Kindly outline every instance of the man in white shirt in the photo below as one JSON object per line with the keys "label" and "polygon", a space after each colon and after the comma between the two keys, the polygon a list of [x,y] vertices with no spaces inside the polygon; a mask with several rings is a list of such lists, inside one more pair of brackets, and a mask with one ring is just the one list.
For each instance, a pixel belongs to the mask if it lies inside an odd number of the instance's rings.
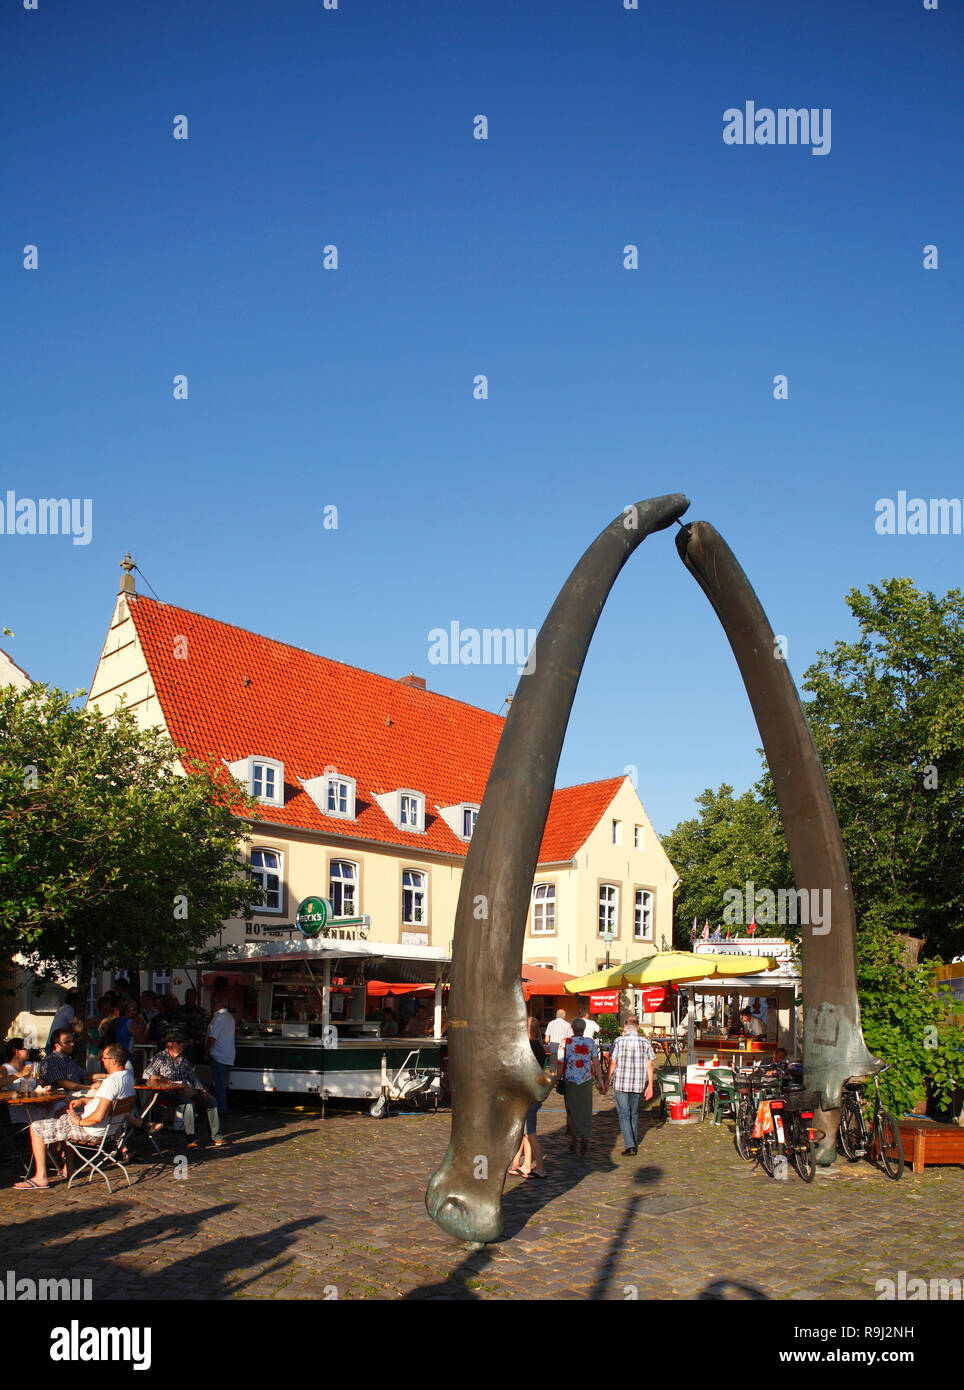
{"label": "man in white shirt", "polygon": [[564,1061],[565,1046],[566,1040],[573,1036],[573,1030],[565,1015],[565,1009],[559,1009],[555,1017],[548,1026],[545,1033],[545,1042],[548,1053],[556,1057],[557,1067]]}
{"label": "man in white shirt", "polygon": [[75,1016],[75,1007],[78,997],[77,990],[69,990],[66,994],[63,1003],[54,1015],[45,1045],[45,1051],[50,1052],[60,1031],[72,1028]]}
{"label": "man in white shirt", "polygon": [[72,1100],[66,1112],[54,1118],[33,1121],[30,1126],[30,1136],[37,1177],[13,1184],[16,1190],[42,1190],[48,1188],[46,1154],[47,1145],[70,1140],[77,1142],[98,1139],[107,1129],[107,1113],[113,1101],[135,1099],[134,1075],[126,1069],[128,1059],[126,1050],[118,1044],[111,1044],[103,1049],[102,1060],[107,1077],[88,1098]]}
{"label": "man in white shirt", "polygon": [[585,1026],[584,1036],[592,1040],[600,1031],[600,1026],[595,1020],[590,1017],[588,1009],[584,1009],[579,1016],[583,1018]]}
{"label": "man in white shirt", "polygon": [[211,1067],[212,1085],[217,1102],[219,1115],[223,1119],[227,1111],[227,1096],[228,1078],[235,1059],[235,1020],[228,1010],[224,995],[215,995],[212,1000],[212,1017],[208,1026],[206,1040],[206,1052]]}
{"label": "man in white shirt", "polygon": [[743,1009],[741,1013],[744,1029],[748,1037],[755,1039],[761,1038],[764,1033],[764,1026],[759,1017],[751,1014],[750,1009]]}

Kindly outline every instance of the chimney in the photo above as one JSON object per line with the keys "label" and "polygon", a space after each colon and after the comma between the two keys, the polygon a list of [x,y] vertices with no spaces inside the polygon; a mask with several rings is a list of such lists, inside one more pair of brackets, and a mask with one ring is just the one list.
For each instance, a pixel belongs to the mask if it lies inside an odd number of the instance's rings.
{"label": "chimney", "polygon": [[120,583],[119,595],[135,595],[135,583],[132,571],[136,568],[128,550],[125,554],[124,558],[120,563],[120,567],[124,572],[122,579]]}
{"label": "chimney", "polygon": [[426,690],[426,679],[410,673],[408,675],[399,679],[399,683],[405,685],[418,689]]}

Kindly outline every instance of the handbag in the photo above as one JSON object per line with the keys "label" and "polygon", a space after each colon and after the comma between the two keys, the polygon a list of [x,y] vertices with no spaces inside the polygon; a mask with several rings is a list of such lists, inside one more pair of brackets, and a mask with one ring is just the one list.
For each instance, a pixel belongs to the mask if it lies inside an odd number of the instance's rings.
{"label": "handbag", "polygon": [[563,1096],[565,1095],[565,1082],[564,1078],[559,1078],[555,1084],[555,1089],[557,1093]]}

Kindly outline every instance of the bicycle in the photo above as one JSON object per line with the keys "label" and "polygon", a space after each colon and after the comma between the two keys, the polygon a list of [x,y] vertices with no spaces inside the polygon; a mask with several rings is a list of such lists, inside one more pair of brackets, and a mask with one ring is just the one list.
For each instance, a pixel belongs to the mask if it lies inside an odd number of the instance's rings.
{"label": "bicycle", "polygon": [[[814,1093],[789,1084],[785,1073],[756,1071],[734,1076],[734,1083],[740,1096],[737,1112],[734,1140],[737,1151],[745,1161],[755,1160],[770,1177],[775,1177],[780,1166],[789,1159],[803,1182],[813,1183],[816,1170],[816,1132],[812,1126],[813,1112],[820,1098]],[[755,1135],[760,1106],[764,1102],[768,1105],[769,1125]]]}
{"label": "bicycle", "polygon": [[759,1160],[761,1140],[753,1135],[759,1104],[767,1090],[772,1090],[775,1095],[779,1088],[779,1078],[773,1074],[763,1073],[758,1067],[748,1072],[734,1072],[734,1085],[739,1097],[735,1122],[734,1142],[738,1154],[745,1161]]}
{"label": "bicycle", "polygon": [[[848,1161],[855,1162],[866,1156],[873,1163],[879,1163],[888,1177],[897,1180],[902,1176],[904,1168],[903,1146],[896,1118],[881,1105],[879,1073],[873,1076],[875,1094],[872,1118],[868,1127],[864,1112],[864,1101],[857,1083],[847,1083],[843,1089],[838,1137],[843,1152]],[[889,1065],[880,1070],[889,1070]]]}

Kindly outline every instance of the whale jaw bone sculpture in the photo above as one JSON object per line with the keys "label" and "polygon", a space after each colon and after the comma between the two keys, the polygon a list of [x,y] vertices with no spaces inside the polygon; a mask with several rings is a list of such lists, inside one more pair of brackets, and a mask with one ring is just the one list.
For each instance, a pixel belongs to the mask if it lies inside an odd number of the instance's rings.
{"label": "whale jaw bone sculpture", "polygon": [[807,901],[830,902],[830,919],[801,928],[804,1019],[804,1082],[809,1089],[820,1092],[822,1108],[814,1113],[814,1126],[824,1134],[817,1147],[817,1162],[826,1167],[834,1162],[842,1085],[850,1078],[864,1079],[883,1065],[867,1049],[862,1034],[856,986],[856,926],[848,862],[825,774],[796,690],[768,620],[746,576],[722,537],[708,522],[694,522],[682,527],[676,538],[678,553],[710,600],[735,655],[762,740],[785,831],[797,889],[807,891]]}
{"label": "whale jaw bone sculpture", "polygon": [[[494,759],[466,861],[456,915],[448,1035],[453,1112],[450,1145],[426,1192],[427,1211],[446,1233],[474,1245],[495,1241],[503,1232],[502,1189],[529,1104],[546,1097],[548,1085],[529,1048],[520,975],[529,898],[570,710],[588,647],[605,600],[624,562],[645,537],[678,521],[690,503],[680,494],[642,501],[615,519],[584,554],[564,586],[537,637],[535,659],[521,679]],[[677,550],[714,605],[740,666],[774,780],[798,887],[831,890],[831,930],[803,935],[806,1085],[821,1092],[819,1162],[833,1162],[841,1085],[850,1077],[865,1077],[881,1067],[862,1041],[856,992],[855,925],[847,860],[823,770],[786,665],[777,659],[774,634],[743,571],[715,529],[702,521],[683,527],[677,538]]]}
{"label": "whale jaw bone sculpture", "polygon": [[535,654],[521,678],[494,759],[466,859],[456,914],[447,1039],[452,1100],[452,1133],[448,1150],[425,1195],[428,1212],[444,1231],[473,1245],[497,1240],[503,1229],[501,1198],[507,1168],[517,1148],[526,1110],[547,1095],[547,1084],[529,1046],[521,981],[521,962],[530,894],[569,714],[588,647],[608,593],[626,560],[646,536],[669,526],[688,509],[688,498],[676,495],[644,501],[617,517],[586,551],[559,594],[536,639]]}

